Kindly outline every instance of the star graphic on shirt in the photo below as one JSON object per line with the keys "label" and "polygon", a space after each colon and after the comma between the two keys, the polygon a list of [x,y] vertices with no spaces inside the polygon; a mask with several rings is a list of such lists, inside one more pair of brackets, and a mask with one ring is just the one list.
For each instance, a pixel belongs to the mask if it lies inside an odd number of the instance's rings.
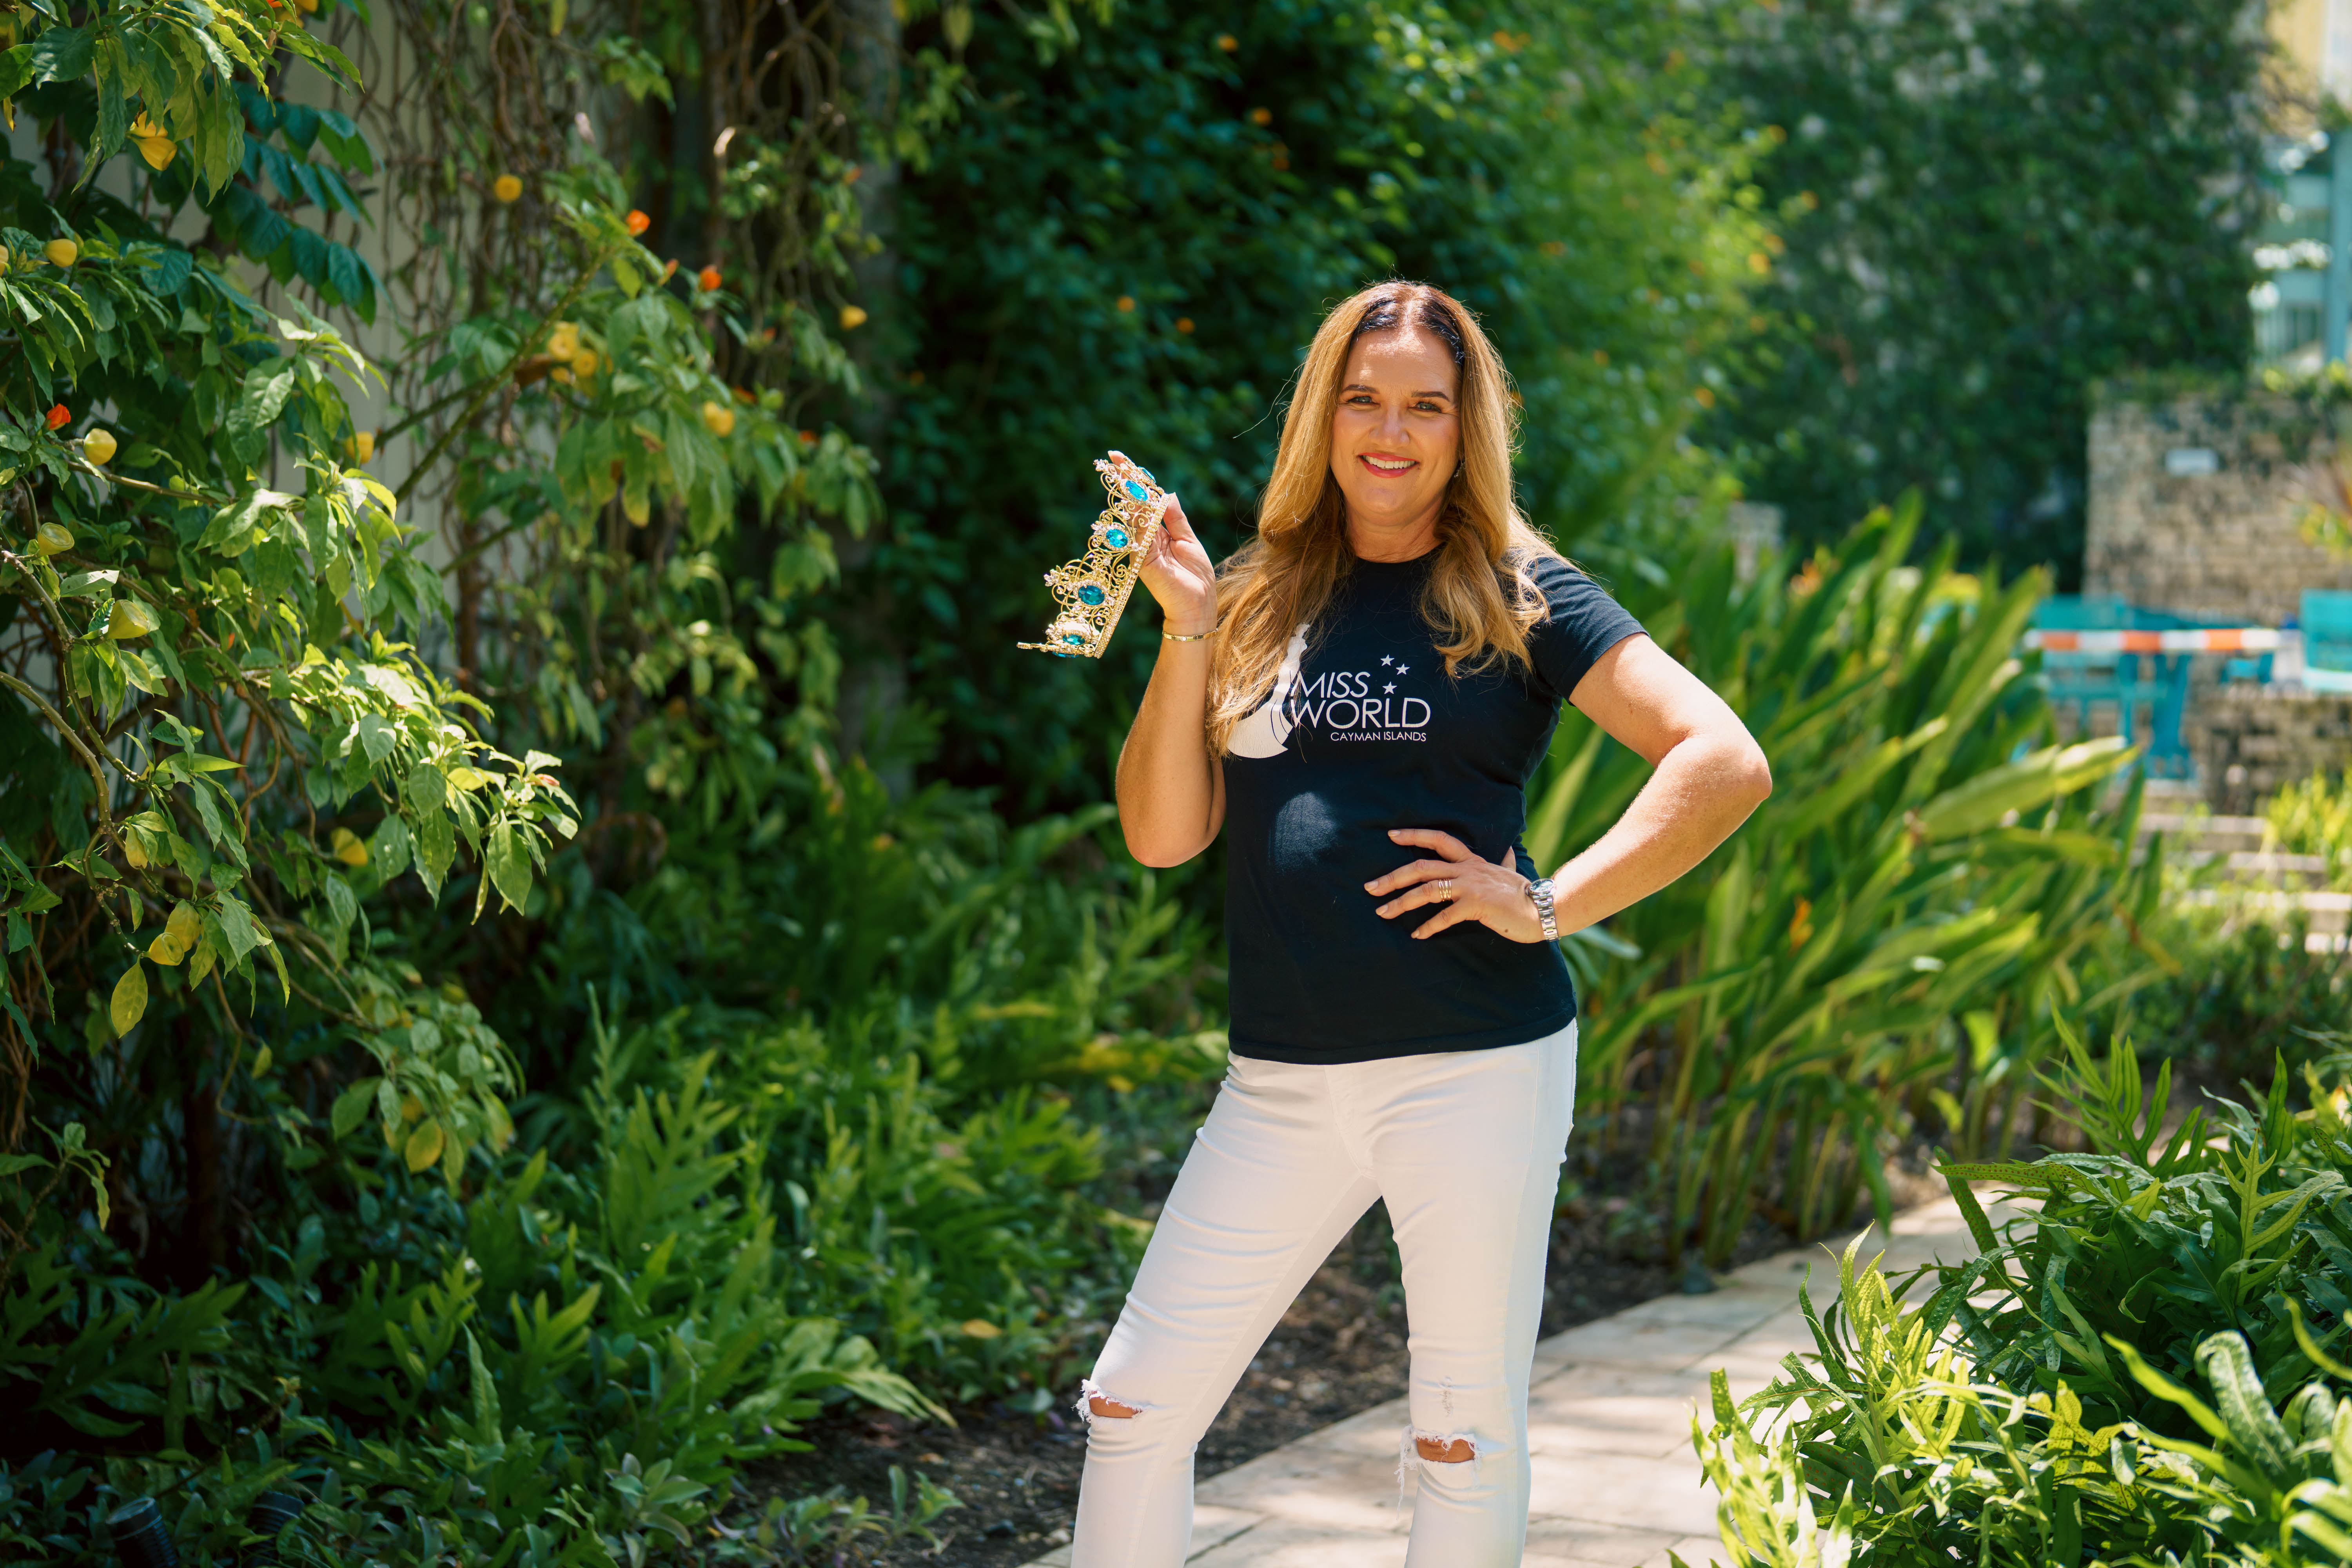
{"label": "star graphic on shirt", "polygon": [[1395,667],[1395,673],[1402,676],[1409,672],[1409,666],[1400,664]]}
{"label": "star graphic on shirt", "polygon": [[1382,656],[1381,662],[1384,665],[1391,665],[1393,661],[1392,656]]}
{"label": "star graphic on shirt", "polygon": [[1396,686],[1394,682],[1385,683],[1383,689],[1384,693],[1391,693],[1395,691]]}

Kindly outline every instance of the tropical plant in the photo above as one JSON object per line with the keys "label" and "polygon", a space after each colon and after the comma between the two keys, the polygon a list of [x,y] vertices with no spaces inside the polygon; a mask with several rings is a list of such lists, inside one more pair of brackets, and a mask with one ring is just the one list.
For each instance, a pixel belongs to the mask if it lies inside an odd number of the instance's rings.
{"label": "tropical plant", "polygon": [[[782,1244],[774,1190],[761,1170],[759,1144],[728,1136],[741,1109],[718,1103],[708,1057],[681,1064],[676,1089],[630,1082],[623,1045],[602,1040],[591,1102],[601,1134],[587,1167],[566,1173],[540,1154],[504,1162],[462,1206],[388,1159],[349,1209],[316,1205],[243,1284],[162,1296],[128,1273],[128,1258],[98,1235],[44,1242],[23,1256],[0,1370],[25,1426],[9,1447],[69,1431],[120,1441],[157,1429],[161,1439],[105,1464],[103,1483],[63,1474],[53,1454],[0,1468],[25,1506],[0,1525],[10,1557],[74,1549],[126,1493],[171,1498],[172,1531],[189,1550],[227,1550],[256,1492],[290,1484],[316,1500],[299,1528],[322,1559],[413,1563],[501,1561],[519,1545],[542,1562],[642,1563],[658,1542],[688,1545],[730,1498],[729,1476],[758,1456],[807,1447],[791,1435],[824,1395],[845,1393],[915,1415],[936,1407],[835,1321],[793,1310],[807,1249]],[[745,1537],[823,1533],[831,1505],[759,1522]],[[927,1486],[893,1518],[901,1533],[924,1528],[951,1501]],[[853,1534],[873,1522],[854,1509]]]}
{"label": "tropical plant", "polygon": [[[1864,1557],[2012,1563],[2095,1562],[2287,1565],[2343,1562],[2352,1532],[2352,1368],[2344,1363],[2352,1239],[2352,1136],[2345,1089],[2313,1070],[2308,1110],[2289,1108],[2292,1077],[2282,1070],[2260,1105],[2221,1100],[2177,1122],[2168,1116],[2169,1067],[2148,1089],[2127,1042],[2098,1061],[2072,1036],[2048,1086],[2080,1122],[2090,1150],[2023,1163],[1944,1166],[1979,1249],[1976,1257],[1891,1281],[1846,1249],[1836,1303],[1818,1316],[1806,1300],[1818,1353],[1790,1359],[1771,1386],[1736,1407],[1717,1373],[1712,1424],[1694,1430],[1710,1479],[1723,1494],[1724,1540],[1738,1563],[1809,1564]],[[1973,1180],[2034,1197],[2037,1208],[1995,1227],[1969,1188]],[[1927,1300],[1904,1304],[1924,1281]]]}
{"label": "tropical plant", "polygon": [[[1622,583],[1655,637],[1748,719],[1775,772],[1774,796],[1700,869],[1611,922],[1614,952],[1585,955],[1591,1005],[1582,1092],[1594,1111],[1613,1120],[1647,1100],[1651,1153],[1674,1218],[1670,1247],[1690,1236],[1710,1264],[1726,1259],[1751,1215],[1760,1213],[1805,1236],[1842,1224],[1864,1192],[1885,1213],[1885,1145],[1912,1128],[1937,1126],[1962,1147],[2008,1145],[2035,1061],[2053,1045],[2052,1006],[2080,1000],[2082,959],[2115,931],[2116,912],[2144,922],[2161,889],[2159,854],[2131,864],[2138,792],[2105,809],[2097,789],[2130,759],[2117,741],[2056,744],[2046,703],[2014,649],[2045,578],[2032,573],[2007,585],[1954,574],[1949,540],[1923,569],[1905,566],[1921,521],[1916,499],[1810,556],[1793,578],[1774,560],[1741,583],[1728,545],[1702,541],[1658,562],[1630,558]],[[1528,845],[1540,862],[1553,864],[1604,831],[1649,774],[1645,765],[1580,717],[1567,718],[1532,796]]]}

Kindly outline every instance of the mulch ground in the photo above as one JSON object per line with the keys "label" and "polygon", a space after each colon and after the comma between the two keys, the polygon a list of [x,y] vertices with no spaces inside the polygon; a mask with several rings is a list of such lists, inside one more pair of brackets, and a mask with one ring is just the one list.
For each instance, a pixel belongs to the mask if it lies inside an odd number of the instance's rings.
{"label": "mulch ground", "polygon": [[[937,1545],[871,1542],[833,1561],[885,1565],[943,1564],[952,1568],[1013,1568],[1069,1540],[1084,1452],[1083,1426],[1066,1409],[1035,1415],[982,1406],[957,1410],[952,1430],[869,1410],[840,1410],[803,1429],[815,1451],[771,1464],[751,1479],[757,1493],[801,1498],[836,1486],[887,1508],[891,1468],[923,1475],[954,1493],[962,1504],[936,1523]],[[1198,1450],[1195,1473],[1202,1479],[1407,1392],[1406,1321],[1384,1211],[1376,1207],[1307,1285],[1255,1360]],[[1584,1154],[1584,1196],[1564,1205],[1555,1219],[1542,1333],[1549,1335],[1700,1282],[1669,1268],[1654,1222],[1624,1195],[1597,1195],[1638,1181],[1636,1152],[1612,1160]],[[1792,1245],[1788,1232],[1759,1219],[1741,1238],[1734,1264],[1770,1255]],[[1896,1186],[1898,1203],[1921,1202],[1942,1189],[1914,1178]]]}

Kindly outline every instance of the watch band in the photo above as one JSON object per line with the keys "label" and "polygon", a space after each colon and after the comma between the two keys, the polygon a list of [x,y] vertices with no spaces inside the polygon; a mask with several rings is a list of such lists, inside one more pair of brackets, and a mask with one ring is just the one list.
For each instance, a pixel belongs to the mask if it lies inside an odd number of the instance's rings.
{"label": "watch band", "polygon": [[1556,942],[1559,939],[1554,902],[1556,887],[1550,878],[1534,879],[1528,884],[1528,891],[1538,914],[1545,941]]}

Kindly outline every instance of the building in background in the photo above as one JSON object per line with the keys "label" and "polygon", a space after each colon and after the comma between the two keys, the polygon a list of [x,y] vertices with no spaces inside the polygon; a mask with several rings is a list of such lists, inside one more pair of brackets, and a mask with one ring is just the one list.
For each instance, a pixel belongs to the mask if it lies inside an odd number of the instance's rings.
{"label": "building in background", "polygon": [[2276,206],[2257,236],[2255,259],[2267,277],[2252,294],[2255,365],[2308,372],[2346,355],[2347,321],[2352,321],[2352,156],[2336,157],[2325,121],[2343,121],[2342,106],[2352,102],[2352,0],[2281,0],[2270,11],[2270,27],[2278,50],[2273,99],[2280,107],[2280,124],[2267,153]]}

